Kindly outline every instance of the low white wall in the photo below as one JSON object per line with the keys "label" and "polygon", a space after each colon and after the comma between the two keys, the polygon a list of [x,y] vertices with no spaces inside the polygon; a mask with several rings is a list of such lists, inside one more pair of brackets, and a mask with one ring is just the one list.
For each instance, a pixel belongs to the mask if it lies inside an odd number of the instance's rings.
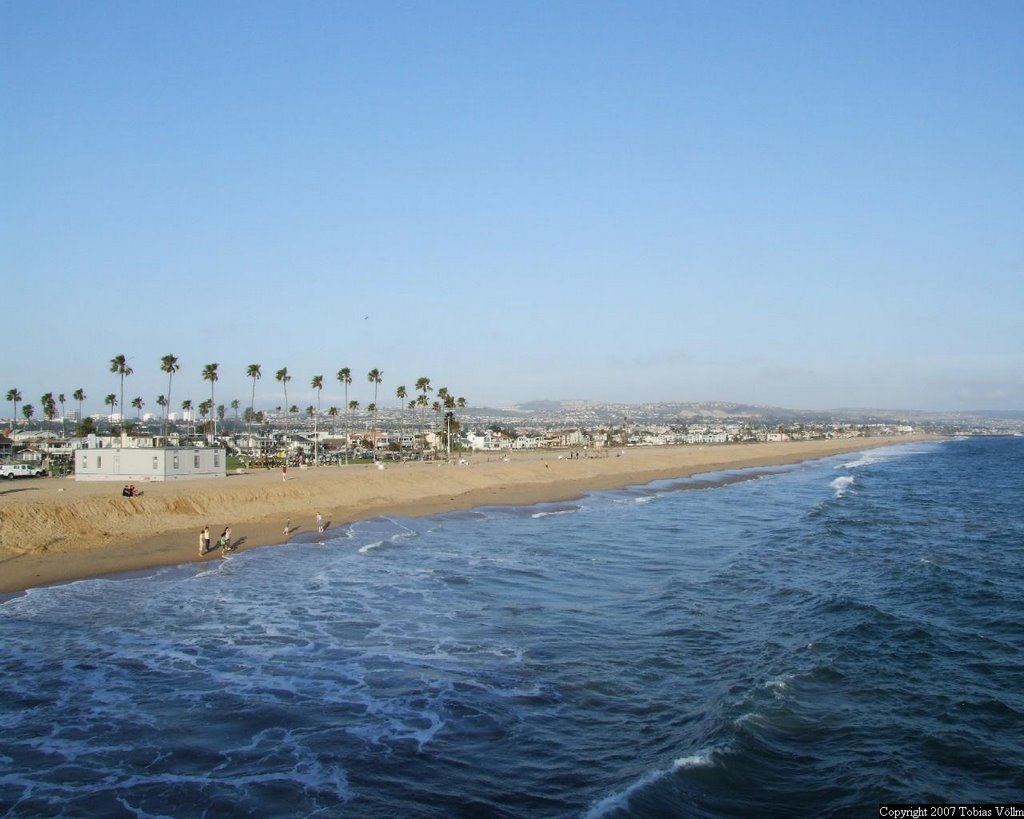
{"label": "low white wall", "polygon": [[226,451],[221,448],[133,448],[103,447],[92,449],[80,449],[75,451],[75,479],[85,481],[111,481],[130,483],[226,477]]}

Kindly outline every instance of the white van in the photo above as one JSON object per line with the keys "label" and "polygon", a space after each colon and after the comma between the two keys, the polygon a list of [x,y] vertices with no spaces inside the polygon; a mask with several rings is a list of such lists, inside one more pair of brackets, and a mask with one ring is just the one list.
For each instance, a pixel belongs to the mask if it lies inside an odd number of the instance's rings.
{"label": "white van", "polygon": [[46,472],[40,467],[29,464],[0,464],[0,478],[13,479],[17,477],[34,477],[43,476]]}

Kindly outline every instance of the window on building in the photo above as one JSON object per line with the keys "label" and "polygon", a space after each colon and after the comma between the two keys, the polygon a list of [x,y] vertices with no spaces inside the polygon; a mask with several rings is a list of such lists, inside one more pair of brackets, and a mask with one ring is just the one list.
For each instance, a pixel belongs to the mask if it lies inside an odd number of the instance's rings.
{"label": "window on building", "polygon": [[88,469],[88,457],[87,455],[83,455],[82,460],[82,468],[84,469]]}
{"label": "window on building", "polygon": [[219,452],[215,452],[214,455],[214,467],[216,468],[220,466]]}
{"label": "window on building", "polygon": [[102,467],[102,456],[97,455],[97,469],[103,468]]}
{"label": "window on building", "polygon": [[157,470],[159,465],[158,460],[158,456],[153,456],[152,462],[152,466],[153,470]]}
{"label": "window on building", "polygon": [[195,469],[199,469],[200,465],[200,458],[199,454],[195,454],[194,457],[194,467]]}
{"label": "window on building", "polygon": [[173,457],[173,469],[178,471],[179,467],[179,457],[176,453]]}

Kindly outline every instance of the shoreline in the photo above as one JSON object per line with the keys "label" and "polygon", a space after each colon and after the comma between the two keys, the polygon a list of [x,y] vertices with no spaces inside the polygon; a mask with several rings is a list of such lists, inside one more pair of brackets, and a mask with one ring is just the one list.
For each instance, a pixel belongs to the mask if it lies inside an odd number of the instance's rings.
{"label": "shoreline", "polygon": [[[672,446],[591,451],[573,459],[552,450],[518,452],[504,460],[497,454],[477,453],[467,456],[468,463],[389,462],[383,470],[370,465],[330,466],[290,470],[286,481],[277,470],[249,472],[224,478],[144,484],[141,497],[123,499],[117,482],[83,482],[54,478],[7,481],[0,488],[0,595],[7,597],[38,587],[220,558],[216,547],[203,558],[198,555],[199,530],[209,524],[213,541],[227,523],[238,551],[285,544],[296,535],[316,532],[315,516],[321,511],[331,528],[379,516],[420,517],[490,505],[527,505],[578,499],[586,494],[715,471],[785,465],[874,448],[943,438],[922,435],[791,442]],[[289,535],[284,535],[285,521],[291,521]]]}

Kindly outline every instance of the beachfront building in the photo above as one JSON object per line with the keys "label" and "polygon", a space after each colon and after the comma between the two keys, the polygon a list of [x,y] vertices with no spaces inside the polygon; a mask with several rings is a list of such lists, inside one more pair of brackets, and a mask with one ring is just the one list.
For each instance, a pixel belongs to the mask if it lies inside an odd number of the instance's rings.
{"label": "beachfront building", "polygon": [[147,482],[226,477],[226,451],[218,447],[173,448],[101,447],[75,450],[75,480],[81,481]]}
{"label": "beachfront building", "polygon": [[475,451],[498,451],[511,448],[512,443],[507,434],[499,430],[485,429],[475,432],[468,432],[463,436],[469,448]]}
{"label": "beachfront building", "polygon": [[545,446],[544,438],[538,432],[533,434],[520,434],[512,441],[511,448],[519,450],[524,449],[537,449]]}
{"label": "beachfront building", "polygon": [[578,429],[563,429],[561,430],[552,430],[545,433],[544,438],[544,446],[550,448],[569,448],[585,445],[587,441],[582,430]]}

